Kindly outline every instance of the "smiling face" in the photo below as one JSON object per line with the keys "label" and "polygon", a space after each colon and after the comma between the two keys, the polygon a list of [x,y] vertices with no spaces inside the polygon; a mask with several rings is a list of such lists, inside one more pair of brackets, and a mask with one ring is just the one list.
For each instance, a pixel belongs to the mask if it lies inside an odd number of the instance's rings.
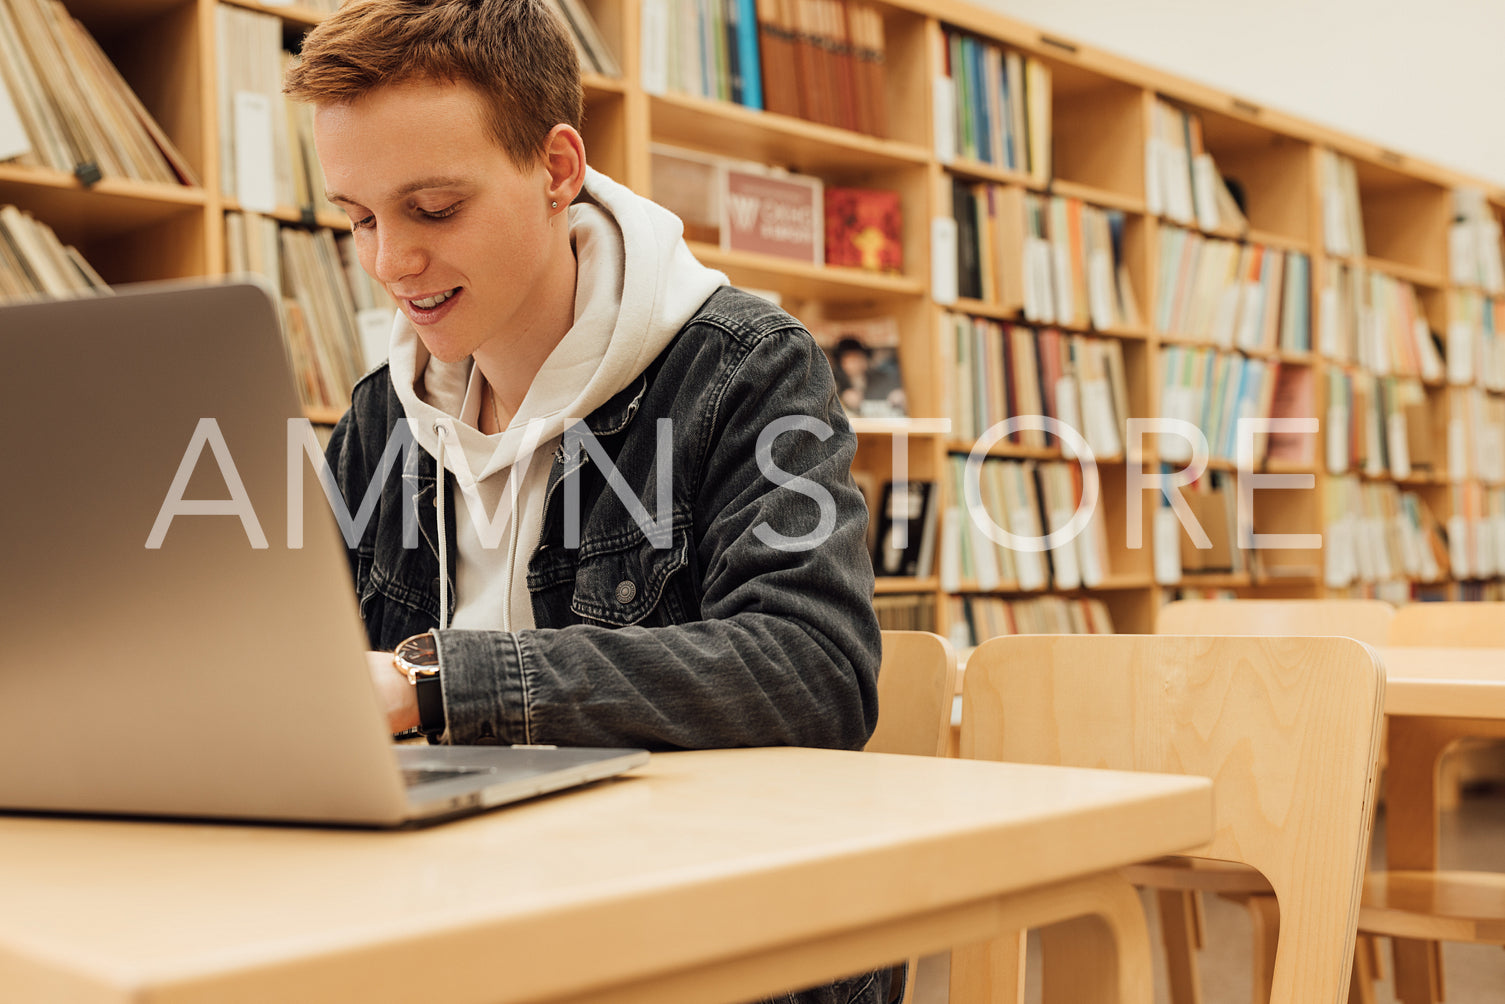
{"label": "smiling face", "polygon": [[393,295],[433,357],[450,362],[470,357],[541,362],[570,326],[576,273],[563,212],[580,185],[561,181],[557,153],[546,152],[531,167],[519,168],[488,133],[479,94],[467,84],[417,80],[383,86],[351,102],[319,105],[314,118],[315,139],[330,198],[350,215],[359,263]]}

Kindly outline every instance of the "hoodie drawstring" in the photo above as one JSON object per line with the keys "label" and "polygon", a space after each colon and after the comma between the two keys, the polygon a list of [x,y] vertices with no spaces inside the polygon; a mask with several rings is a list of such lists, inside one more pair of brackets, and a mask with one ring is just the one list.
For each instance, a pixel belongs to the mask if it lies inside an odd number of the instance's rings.
{"label": "hoodie drawstring", "polygon": [[446,435],[446,426],[441,422],[435,422],[434,427],[437,440],[436,460],[437,464],[436,506],[437,510],[436,517],[440,568],[439,583],[440,609],[440,630],[446,629],[448,621],[448,580],[445,505],[445,484],[444,447]]}

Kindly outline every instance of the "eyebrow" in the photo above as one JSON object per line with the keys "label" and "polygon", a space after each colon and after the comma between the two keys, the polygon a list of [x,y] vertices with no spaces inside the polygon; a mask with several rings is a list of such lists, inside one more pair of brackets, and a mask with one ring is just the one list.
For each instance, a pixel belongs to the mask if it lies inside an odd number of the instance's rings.
{"label": "eyebrow", "polygon": [[[470,183],[469,179],[452,176],[436,176],[417,180],[402,185],[391,194],[392,199],[402,198],[414,192],[428,189],[462,187]],[[357,206],[359,201],[336,192],[326,191],[326,198],[331,202]]]}

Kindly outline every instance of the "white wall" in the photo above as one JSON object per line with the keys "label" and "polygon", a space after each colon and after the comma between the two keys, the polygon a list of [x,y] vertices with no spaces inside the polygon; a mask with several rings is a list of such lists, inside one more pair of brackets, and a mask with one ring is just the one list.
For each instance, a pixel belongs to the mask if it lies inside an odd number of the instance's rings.
{"label": "white wall", "polygon": [[1500,0],[973,0],[1013,18],[1090,45],[1421,158],[1490,181],[1505,184],[1505,3]]}

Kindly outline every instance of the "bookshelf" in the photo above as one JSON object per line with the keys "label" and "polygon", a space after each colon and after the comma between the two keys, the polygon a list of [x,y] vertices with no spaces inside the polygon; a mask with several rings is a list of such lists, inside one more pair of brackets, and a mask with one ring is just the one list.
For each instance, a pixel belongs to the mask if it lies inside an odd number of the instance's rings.
{"label": "bookshelf", "polygon": [[[865,5],[881,22],[885,127],[877,135],[660,86],[660,73],[646,64],[645,19],[662,0],[584,0],[623,76],[586,75],[585,140],[594,166],[651,196],[651,149],[659,143],[814,175],[827,184],[898,191],[903,211],[903,271],[896,275],[808,264],[696,243],[696,254],[738,284],[778,293],[785,308],[808,323],[891,317],[897,322],[911,419],[858,419],[857,475],[870,488],[899,476],[935,483],[940,516],[933,565],[918,575],[880,578],[880,604],[948,633],[960,600],[1098,599],[1119,631],[1149,631],[1158,605],[1182,591],[1277,597],[1365,594],[1397,599],[1505,596],[1505,471],[1495,459],[1505,447],[1505,287],[1462,259],[1475,253],[1456,230],[1460,191],[1498,258],[1505,189],[1051,34],[955,0],[875,0]],[[1253,528],[1259,534],[1325,534],[1323,550],[1268,550],[1242,567],[1167,574],[1156,557],[1158,494],[1151,486],[1162,464],[1181,466],[1160,435],[1146,435],[1136,456],[1129,441],[1099,463],[1106,541],[1093,582],[1026,590],[1007,580],[987,585],[940,567],[963,507],[952,474],[974,445],[949,427],[956,389],[955,316],[1113,346],[1129,418],[1167,414],[1181,404],[1162,374],[1166,362],[1206,349],[1209,371],[1278,374],[1262,406],[1318,419],[1322,429],[1300,456],[1274,451],[1257,473],[1308,477],[1311,488],[1254,491]],[[65,0],[66,8],[88,28],[197,175],[198,185],[167,185],[107,177],[88,188],[66,172],[0,162],[0,204],[14,204],[51,228],[110,282],[220,274],[229,266],[225,217],[244,208],[222,179],[224,106],[216,90],[227,54],[216,50],[216,0]],[[1122,285],[1138,310],[1114,323],[1028,323],[1008,297],[946,296],[947,248],[933,243],[959,185],[1069,202],[1111,215]],[[1167,331],[1158,319],[1168,278],[1162,245],[1176,229],[1246,266],[1258,255],[1304,262],[1307,285],[1289,308],[1305,312],[1305,335],[1285,340],[1286,317],[1267,322],[1279,339],[1220,342],[1206,332]],[[960,35],[997,51],[996,78],[1008,81],[1009,52],[1045,71],[1049,89],[1031,87],[1030,120],[1048,119],[1049,144],[1033,161],[990,162],[958,145],[952,39]],[[1237,209],[1210,226],[1164,203],[1162,139],[1170,120],[1196,123],[1196,150],[1238,188]],[[324,15],[310,7],[223,1],[278,21],[285,47]],[[989,460],[1038,468],[1063,463],[1061,447],[1003,441],[988,450]],[[284,204],[269,213],[283,226],[342,229],[341,215]],[[1233,490],[1233,463],[1219,454],[1206,475]],[[1417,549],[1440,547],[1437,576],[1423,571]],[[1377,296],[1389,305],[1381,323],[1360,318]],[[1444,371],[1427,370],[1427,342],[1439,352]],[[315,422],[332,422],[336,410],[309,409]]]}

